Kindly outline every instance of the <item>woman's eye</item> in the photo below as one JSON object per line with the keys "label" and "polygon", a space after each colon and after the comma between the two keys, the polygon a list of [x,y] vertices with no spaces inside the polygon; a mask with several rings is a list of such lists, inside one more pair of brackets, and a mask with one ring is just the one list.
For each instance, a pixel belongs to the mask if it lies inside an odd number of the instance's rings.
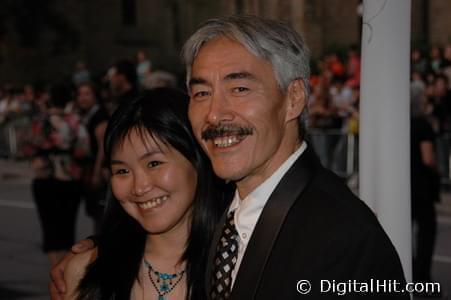
{"label": "woman's eye", "polygon": [[113,175],[124,175],[129,173],[130,172],[126,169],[116,169],[118,170],[113,170]]}
{"label": "woman's eye", "polygon": [[163,163],[159,161],[151,161],[148,163],[148,167],[151,168],[155,167]]}

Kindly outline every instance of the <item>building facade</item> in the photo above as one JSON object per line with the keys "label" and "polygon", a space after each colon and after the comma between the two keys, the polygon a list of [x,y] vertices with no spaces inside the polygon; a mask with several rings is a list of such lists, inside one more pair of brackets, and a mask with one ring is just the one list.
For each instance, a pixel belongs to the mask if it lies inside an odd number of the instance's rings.
{"label": "building facade", "polygon": [[[314,58],[320,57],[326,51],[340,49],[359,44],[361,32],[361,15],[360,8],[361,0],[222,0],[218,1],[202,0],[98,0],[83,1],[61,0],[53,2],[53,9],[65,19],[78,36],[77,43],[56,52],[54,44],[58,42],[58,33],[42,30],[39,44],[31,48],[19,46],[14,30],[0,36],[0,83],[15,82],[53,81],[71,77],[76,61],[83,60],[95,76],[100,77],[115,60],[122,58],[133,58],[140,48],[147,52],[155,68],[169,71],[183,77],[183,69],[179,56],[180,49],[186,39],[202,21],[215,16],[227,14],[253,14],[286,21],[304,35],[311,49]],[[415,45],[434,44],[442,45],[451,41],[451,20],[448,16],[451,11],[451,1],[443,0],[412,0],[412,40]]]}

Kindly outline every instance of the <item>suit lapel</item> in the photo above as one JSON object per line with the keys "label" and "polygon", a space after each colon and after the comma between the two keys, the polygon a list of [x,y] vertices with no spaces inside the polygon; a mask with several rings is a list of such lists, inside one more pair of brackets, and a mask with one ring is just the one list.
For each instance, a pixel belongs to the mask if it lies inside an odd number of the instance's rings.
{"label": "suit lapel", "polygon": [[[257,223],[248,245],[239,269],[232,292],[231,299],[254,299],[268,259],[279,232],[289,211],[312,177],[319,164],[318,160],[309,146],[284,176],[271,195],[262,212]],[[215,246],[219,237],[215,237]],[[210,250],[210,256],[212,255]]]}

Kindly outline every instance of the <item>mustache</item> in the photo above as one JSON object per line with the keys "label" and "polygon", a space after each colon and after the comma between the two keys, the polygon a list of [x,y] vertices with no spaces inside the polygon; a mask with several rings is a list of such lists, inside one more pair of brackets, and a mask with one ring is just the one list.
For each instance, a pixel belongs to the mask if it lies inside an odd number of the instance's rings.
{"label": "mustache", "polygon": [[231,124],[220,124],[216,126],[210,126],[206,129],[203,131],[201,136],[203,140],[213,139],[217,137],[221,137],[234,135],[241,136],[252,135],[253,133],[253,128],[239,125]]}

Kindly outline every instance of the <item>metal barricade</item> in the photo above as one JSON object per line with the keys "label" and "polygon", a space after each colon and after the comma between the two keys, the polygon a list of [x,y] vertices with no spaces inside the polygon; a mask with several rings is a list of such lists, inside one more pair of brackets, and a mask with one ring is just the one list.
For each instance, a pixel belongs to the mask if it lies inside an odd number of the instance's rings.
{"label": "metal barricade", "polygon": [[308,137],[307,138],[313,148],[319,157],[323,165],[334,172],[338,175],[345,178],[349,178],[358,173],[358,135],[349,133],[345,133],[341,130],[333,130],[309,129]]}
{"label": "metal barricade", "polygon": [[451,155],[450,151],[451,145],[451,134],[447,133],[436,138],[436,153],[438,170],[441,176],[441,180],[443,184],[450,185],[451,183],[451,167],[450,169],[451,161]]}
{"label": "metal barricade", "polygon": [[[340,176],[348,179],[358,173],[358,150],[359,146],[358,135],[345,133],[340,130],[331,130],[309,129],[308,140],[320,159],[323,165],[327,168],[333,171]],[[437,165],[441,178],[442,183],[451,187],[451,133],[436,137],[436,155]]]}
{"label": "metal barricade", "polygon": [[10,158],[8,159],[18,158],[22,158],[24,155],[23,151],[23,147],[26,142],[27,138],[31,128],[31,123],[28,119],[22,118],[17,119],[9,121],[0,125],[0,156],[4,158]]}

